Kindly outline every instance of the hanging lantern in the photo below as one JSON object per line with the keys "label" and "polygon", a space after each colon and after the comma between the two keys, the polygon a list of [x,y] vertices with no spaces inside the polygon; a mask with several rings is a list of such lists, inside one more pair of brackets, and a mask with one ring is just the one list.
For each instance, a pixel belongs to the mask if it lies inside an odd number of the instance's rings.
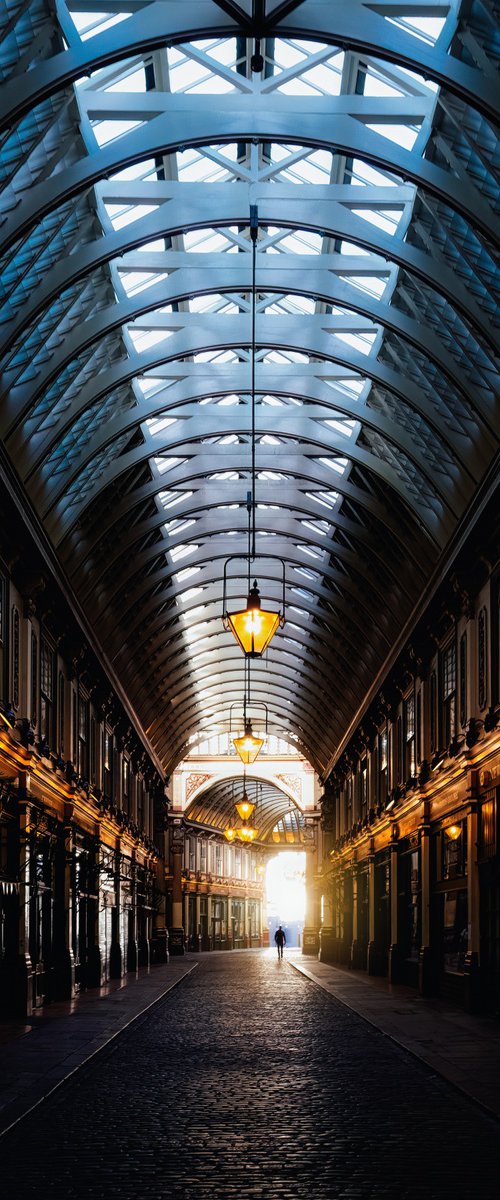
{"label": "hanging lantern", "polygon": [[233,743],[237,752],[244,764],[249,764],[254,762],[263,746],[264,742],[264,738],[257,738],[253,733],[251,720],[245,720],[245,733],[239,737],[233,739]]}
{"label": "hanging lantern", "polygon": [[228,841],[228,842],[232,842],[236,837],[236,831],[233,827],[229,827],[224,831],[224,835]]}
{"label": "hanging lantern", "polygon": [[244,823],[239,831],[239,836],[243,841],[248,842],[252,842],[257,836],[258,830],[254,827]]}
{"label": "hanging lantern", "polygon": [[235,805],[238,814],[243,822],[247,822],[248,819],[252,814],[256,805],[249,800],[245,790],[244,792],[242,800]]}
{"label": "hanging lantern", "polygon": [[283,623],[282,613],[273,611],[262,609],[260,595],[256,579],[249,593],[245,609],[231,614],[225,613],[225,626],[230,629],[245,655],[252,657],[261,656],[267,648],[279,625]]}

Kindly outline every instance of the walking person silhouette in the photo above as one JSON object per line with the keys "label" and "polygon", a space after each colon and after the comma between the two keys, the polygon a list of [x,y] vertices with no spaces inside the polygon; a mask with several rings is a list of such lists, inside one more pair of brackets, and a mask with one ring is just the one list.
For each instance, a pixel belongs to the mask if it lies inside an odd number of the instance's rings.
{"label": "walking person silhouette", "polygon": [[277,947],[278,959],[283,958],[283,948],[286,943],[286,936],[284,931],[280,925],[276,931],[274,937],[275,942]]}

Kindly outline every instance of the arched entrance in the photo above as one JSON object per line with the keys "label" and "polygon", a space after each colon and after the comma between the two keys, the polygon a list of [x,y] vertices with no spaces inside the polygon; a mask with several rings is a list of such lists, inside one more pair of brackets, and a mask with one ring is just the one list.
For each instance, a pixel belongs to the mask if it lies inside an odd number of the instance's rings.
{"label": "arched entrance", "polygon": [[[184,929],[190,948],[219,950],[248,948],[269,944],[269,919],[275,932],[274,918],[290,923],[290,943],[297,946],[306,923],[312,924],[303,900],[291,908],[287,876],[294,876],[295,892],[304,897],[306,873],[309,893],[313,896],[319,807],[317,778],[309,763],[294,748],[280,745],[278,754],[270,754],[267,746],[257,761],[245,770],[226,741],[223,746],[207,744],[196,748],[177,768],[172,779],[173,805],[170,823],[170,873],[167,880],[171,895],[171,926]],[[251,822],[257,833],[251,843],[245,838],[236,806],[242,799],[244,790],[254,807]],[[273,897],[268,911],[266,880],[269,860],[275,863],[276,880],[269,876]],[[297,877],[299,854],[301,866]]]}
{"label": "arched entrance", "polygon": [[268,859],[265,875],[266,901],[266,918],[271,946],[276,929],[280,924],[285,931],[287,947],[301,947],[306,915],[306,854],[304,850],[282,850]]}

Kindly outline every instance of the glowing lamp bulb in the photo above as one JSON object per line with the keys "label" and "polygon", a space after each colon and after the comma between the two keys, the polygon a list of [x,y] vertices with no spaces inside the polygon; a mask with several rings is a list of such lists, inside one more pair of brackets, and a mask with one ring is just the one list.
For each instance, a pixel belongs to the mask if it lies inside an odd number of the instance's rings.
{"label": "glowing lamp bulb", "polygon": [[262,609],[257,581],[255,579],[248,595],[246,609],[230,614],[226,613],[224,617],[225,627],[230,629],[241,648],[248,657],[258,657],[264,653],[277,629],[284,620],[280,613]]}
{"label": "glowing lamp bulb", "polygon": [[450,840],[455,841],[461,836],[462,830],[461,825],[453,824],[445,829],[445,834]]}

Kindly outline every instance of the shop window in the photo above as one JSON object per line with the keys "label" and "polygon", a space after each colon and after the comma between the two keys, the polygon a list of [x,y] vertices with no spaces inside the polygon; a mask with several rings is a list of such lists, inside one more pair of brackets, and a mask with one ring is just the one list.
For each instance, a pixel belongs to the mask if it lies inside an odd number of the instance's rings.
{"label": "shop window", "polygon": [[130,814],[130,762],[128,758],[123,755],[122,764],[122,807],[125,813]]}
{"label": "shop window", "polygon": [[488,793],[481,806],[480,811],[479,852],[480,858],[483,860],[495,857],[497,852],[497,827],[498,815],[497,790]]}
{"label": "shop window", "polygon": [[53,745],[54,688],[55,654],[44,638],[41,641],[40,666],[40,737],[48,743],[49,747]]}
{"label": "shop window", "polygon": [[103,737],[103,788],[105,796],[110,800],[113,796],[113,736],[110,730],[106,728]]}
{"label": "shop window", "polygon": [[6,681],[6,581],[4,577],[0,575],[0,700],[5,703],[8,702],[8,698],[5,685]]}
{"label": "shop window", "polygon": [[90,770],[90,779],[91,783],[95,784],[96,776],[96,742],[97,734],[95,718],[91,716],[90,725],[89,750]]}
{"label": "shop window", "polygon": [[409,935],[409,940],[410,956],[417,956],[420,948],[420,874],[419,850],[415,850],[409,856],[410,878]]}
{"label": "shop window", "polygon": [[78,699],[77,694],[73,688],[71,691],[71,728],[72,760],[75,765],[77,763],[78,743]]}
{"label": "shop window", "polygon": [[442,842],[442,879],[451,879],[464,876],[466,872],[466,824],[462,821],[450,825],[444,828]]}
{"label": "shop window", "polygon": [[244,939],[244,902],[239,900],[234,900],[232,903],[232,929],[233,937],[235,941]]}
{"label": "shop window", "polygon": [[248,901],[248,927],[251,938],[257,938],[259,935],[258,910],[258,906],[255,900]]}
{"label": "shop window", "polygon": [[443,970],[448,973],[463,973],[465,966],[465,958],[467,950],[467,926],[468,922],[467,905],[467,891],[463,889],[444,893],[443,946]]}
{"label": "shop window", "polygon": [[500,578],[496,578],[494,588],[493,611],[494,615],[493,624],[493,646],[492,671],[493,689],[492,702],[498,704],[500,701]]}
{"label": "shop window", "polygon": [[405,749],[405,773],[407,779],[413,779],[416,774],[415,722],[415,698],[413,693],[404,701],[404,727]]}
{"label": "shop window", "polygon": [[403,782],[403,723],[400,715],[398,716],[396,724],[396,760],[395,764],[396,778],[396,783],[400,783]]}
{"label": "shop window", "polygon": [[460,639],[459,661],[460,675],[459,708],[459,714],[460,724],[463,729],[467,722],[467,635],[465,632]]}
{"label": "shop window", "polygon": [[384,806],[387,800],[388,788],[387,772],[388,758],[388,746],[387,731],[385,728],[379,736],[379,803]]}
{"label": "shop window", "polygon": [[137,779],[137,819],[140,830],[144,828],[144,781],[141,779]]}
{"label": "shop window", "polygon": [[345,827],[347,831],[352,827],[354,819],[352,808],[352,777],[348,776],[344,783],[345,822]]}
{"label": "shop window", "polygon": [[241,871],[242,867],[241,862],[241,850],[239,847],[235,847],[235,876],[237,879],[241,879]]}
{"label": "shop window", "polygon": [[200,870],[203,874],[207,872],[207,863],[206,842],[202,840],[200,844]]}
{"label": "shop window", "polygon": [[344,937],[344,881],[343,877],[337,877],[334,882],[334,921],[335,937],[341,941]]}
{"label": "shop window", "polygon": [[78,707],[78,728],[77,767],[80,777],[86,781],[88,778],[88,746],[89,724],[89,704],[87,700],[80,697]]}
{"label": "shop window", "polygon": [[478,617],[478,700],[480,711],[485,708],[487,701],[487,614],[486,609],[484,606],[480,611]]}
{"label": "shop window", "polygon": [[448,748],[455,735],[456,711],[456,656],[455,643],[453,642],[443,653],[441,667],[441,681],[442,685],[441,702],[442,736],[443,747]]}
{"label": "shop window", "polygon": [[65,744],[65,681],[63,672],[60,671],[58,681],[58,716],[59,752],[63,757]]}
{"label": "shop window", "polygon": [[368,775],[367,760],[365,757],[360,765],[360,770],[359,774],[360,778],[360,794],[361,816],[363,820],[366,817],[368,812]]}
{"label": "shop window", "polygon": [[19,708],[20,692],[20,621],[18,609],[14,606],[12,610],[12,701],[15,709]]}
{"label": "shop window", "polygon": [[436,679],[436,674],[434,670],[430,676],[429,685],[429,717],[430,745],[431,753],[435,753],[437,749],[437,713],[436,694],[437,690]]}
{"label": "shop window", "polygon": [[402,852],[399,875],[401,888],[399,892],[399,912],[401,928],[401,943],[404,955],[408,959],[415,960],[419,956],[421,937],[421,919],[420,915],[421,901],[420,851],[417,845],[406,852]]}
{"label": "shop window", "polygon": [[222,848],[220,844],[216,842],[215,849],[215,872],[217,876],[222,876],[223,872],[222,863]]}
{"label": "shop window", "polygon": [[38,714],[38,641],[34,631],[31,634],[31,701],[30,706],[31,720],[33,727],[36,727]]}
{"label": "shop window", "polygon": [[419,688],[416,699],[415,733],[416,753],[416,759],[417,765],[420,765],[422,761],[422,690]]}

